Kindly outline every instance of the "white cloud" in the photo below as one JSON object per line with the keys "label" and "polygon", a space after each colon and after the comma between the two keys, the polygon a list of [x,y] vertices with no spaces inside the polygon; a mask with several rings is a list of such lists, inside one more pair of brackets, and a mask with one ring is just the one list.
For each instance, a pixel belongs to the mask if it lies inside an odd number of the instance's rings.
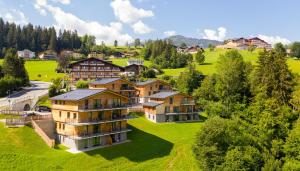
{"label": "white cloud", "polygon": [[277,43],[281,43],[285,45],[290,44],[291,42],[291,41],[285,38],[283,38],[279,36],[272,36],[262,35],[258,35],[257,37],[263,40],[272,45],[275,45]]}
{"label": "white cloud", "polygon": [[77,30],[78,34],[81,35],[87,34],[90,35],[94,35],[96,38],[97,43],[99,44],[103,41],[107,44],[113,44],[114,40],[118,40],[120,45],[121,44],[125,44],[127,42],[131,42],[134,40],[133,39],[130,35],[121,33],[123,28],[121,27],[123,27],[122,23],[118,22],[113,22],[108,25],[103,25],[98,22],[94,21],[85,21],[70,13],[65,12],[61,8],[50,5],[46,3],[47,4],[44,4],[40,3],[40,7],[43,9],[48,11],[53,17],[55,21],[55,28],[58,29]]}
{"label": "white cloud", "polygon": [[164,35],[168,37],[173,36],[177,34],[176,31],[172,30],[168,31],[166,31],[165,30]]}
{"label": "white cloud", "polygon": [[71,0],[52,0],[53,2],[57,2],[62,4],[67,5],[71,3]]}
{"label": "white cloud", "polygon": [[203,34],[203,38],[206,39],[212,40],[223,41],[225,39],[227,31],[227,29],[223,27],[219,27],[217,30],[205,29]]}
{"label": "white cloud", "polygon": [[124,23],[128,23],[130,24],[135,23],[139,21],[144,18],[153,17],[154,15],[154,13],[150,10],[145,10],[140,8],[140,9],[133,6],[129,0],[113,0],[110,5],[113,8],[114,14],[117,18],[119,20]]}
{"label": "white cloud", "polygon": [[136,22],[136,23],[132,25],[132,27],[135,33],[140,34],[147,34],[153,31],[152,30],[151,28],[150,28],[141,21],[140,21]]}
{"label": "white cloud", "polygon": [[22,25],[28,24],[28,19],[23,12],[15,9],[2,9],[1,7],[0,12],[0,17],[4,19],[4,20],[12,23],[13,21],[15,24]]}

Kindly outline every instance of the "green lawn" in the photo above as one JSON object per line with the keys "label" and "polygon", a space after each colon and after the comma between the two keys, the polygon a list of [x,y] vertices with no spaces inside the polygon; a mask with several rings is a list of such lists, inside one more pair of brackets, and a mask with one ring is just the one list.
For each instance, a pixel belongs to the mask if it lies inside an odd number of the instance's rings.
{"label": "green lawn", "polygon": [[51,149],[47,147],[38,135],[36,135],[32,129],[28,127],[18,128],[4,128],[2,123],[0,123],[0,170],[199,170],[191,149],[192,144],[196,133],[201,126],[201,123],[177,123],[155,124],[143,118],[139,118],[128,121],[133,130],[129,134],[129,138],[131,142],[120,145],[100,149],[85,153],[75,154],[71,154],[63,150],[65,148],[59,147],[56,149]]}
{"label": "green lawn", "polygon": [[[29,74],[30,80],[51,81],[51,79],[64,76],[64,74],[58,74],[54,71],[57,65],[56,61],[26,61],[25,66]],[[203,73],[207,75],[212,74],[216,72],[215,66],[218,59],[219,55],[224,54],[227,50],[217,49],[216,50],[212,52],[208,50],[205,51],[206,61],[205,59],[205,64],[202,65],[196,64],[197,69]],[[245,60],[246,61],[251,61],[254,65],[256,61],[258,56],[258,51],[251,52],[247,51],[239,51],[243,56]],[[292,58],[288,58],[288,64],[291,70],[295,73],[300,74],[300,60],[296,60]],[[181,73],[180,72],[184,71],[184,68],[181,68],[177,69],[164,69],[164,75],[177,76]],[[127,64],[128,58],[123,58],[121,59],[109,59],[115,64],[121,66],[126,66]],[[148,61],[145,61],[145,66],[150,66],[152,62]],[[0,60],[0,64],[1,64],[3,60]],[[40,73],[41,77],[38,76]]]}

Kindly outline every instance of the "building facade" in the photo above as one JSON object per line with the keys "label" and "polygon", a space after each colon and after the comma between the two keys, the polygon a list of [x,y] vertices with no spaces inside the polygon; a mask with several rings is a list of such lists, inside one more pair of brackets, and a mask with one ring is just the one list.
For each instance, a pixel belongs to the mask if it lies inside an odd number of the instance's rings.
{"label": "building facade", "polygon": [[106,61],[96,58],[88,58],[73,63],[69,65],[69,72],[71,80],[73,84],[77,82],[79,80],[95,80],[101,78],[117,78],[125,71],[123,67],[118,66]]}
{"label": "building facade", "polygon": [[27,59],[31,59],[35,57],[35,52],[33,52],[27,49],[22,50],[24,51],[18,51],[17,54],[19,58]]}
{"label": "building facade", "polygon": [[164,91],[168,91],[172,90],[171,86],[165,82],[160,80],[147,80],[149,81],[141,82],[137,82],[136,85],[137,90],[139,90],[139,101],[140,103],[144,103],[148,101],[149,98],[147,98],[153,94],[155,94]]}
{"label": "building facade", "polygon": [[92,89],[101,89],[105,88],[109,90],[113,91],[121,95],[129,98],[130,105],[131,104],[137,104],[139,101],[139,91],[135,88],[135,84],[122,78],[103,78],[96,81],[89,83],[89,88]]}
{"label": "building facade", "polygon": [[153,122],[179,122],[198,121],[199,119],[199,113],[196,109],[194,99],[190,96],[178,92],[172,91],[165,91],[167,92],[162,92],[149,96],[149,101],[145,103],[143,103],[143,108],[145,112],[145,117],[149,120]]}
{"label": "building facade", "polygon": [[128,98],[120,95],[109,90],[105,89],[90,90],[88,89],[82,89],[73,91],[51,98],[52,104],[52,113],[55,124],[55,128],[58,142],[71,149],[76,150],[86,150],[121,143],[127,141],[127,132],[130,131],[127,127],[127,112]]}

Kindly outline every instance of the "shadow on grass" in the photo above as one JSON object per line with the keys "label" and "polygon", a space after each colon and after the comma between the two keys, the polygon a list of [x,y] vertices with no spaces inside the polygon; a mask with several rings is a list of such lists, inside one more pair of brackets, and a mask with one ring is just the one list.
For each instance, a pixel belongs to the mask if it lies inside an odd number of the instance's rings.
{"label": "shadow on grass", "polygon": [[203,65],[212,65],[212,63],[208,63],[204,62],[206,63],[200,64]]}
{"label": "shadow on grass", "polygon": [[169,155],[173,147],[173,143],[172,143],[154,135],[145,132],[141,130],[131,126],[132,131],[128,133],[128,138],[131,142],[126,143],[119,145],[109,147],[86,152],[85,153],[92,156],[96,156],[98,155],[108,160],[113,160],[117,158],[124,157],[131,161],[136,162],[142,162],[148,160],[150,160],[156,158],[160,158]]}

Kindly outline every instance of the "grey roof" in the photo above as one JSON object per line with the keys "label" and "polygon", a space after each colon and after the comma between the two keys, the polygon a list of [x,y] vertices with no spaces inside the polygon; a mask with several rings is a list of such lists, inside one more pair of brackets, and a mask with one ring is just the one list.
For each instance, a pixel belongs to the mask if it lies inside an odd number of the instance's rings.
{"label": "grey roof", "polygon": [[162,104],[162,103],[151,102],[150,102],[143,103],[143,106],[146,106],[155,107]]}
{"label": "grey roof", "polygon": [[80,89],[72,91],[50,98],[52,99],[49,100],[64,100],[77,101],[88,97],[102,92],[106,91],[106,89]]}
{"label": "grey roof", "polygon": [[141,82],[137,82],[136,84],[137,86],[141,86],[149,84],[154,82],[157,80],[146,80],[148,81]]}
{"label": "grey roof", "polygon": [[150,96],[148,97],[150,98],[166,98],[174,95],[179,94],[179,92],[173,91],[163,91],[165,92],[161,92],[154,94]]}
{"label": "grey roof", "polygon": [[97,80],[90,83],[90,84],[94,85],[95,84],[105,84],[113,82],[122,79],[120,78],[104,78]]}

